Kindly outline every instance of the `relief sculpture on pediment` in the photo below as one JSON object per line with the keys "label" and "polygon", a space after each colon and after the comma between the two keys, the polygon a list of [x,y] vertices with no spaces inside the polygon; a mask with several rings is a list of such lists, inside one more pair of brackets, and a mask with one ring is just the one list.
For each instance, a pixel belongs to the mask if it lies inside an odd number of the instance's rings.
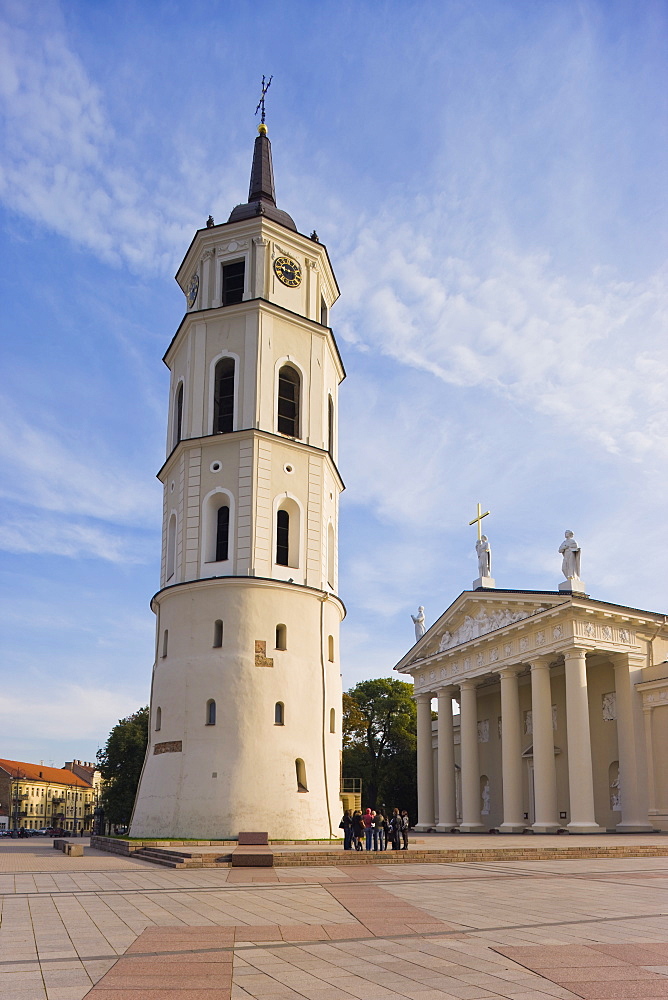
{"label": "relief sculpture on pediment", "polygon": [[514,623],[546,610],[543,606],[529,611],[504,609],[498,610],[481,609],[475,617],[469,615],[465,616],[463,623],[454,631],[446,630],[442,634],[437,652],[442,652],[450,648],[469,641],[495,630]]}

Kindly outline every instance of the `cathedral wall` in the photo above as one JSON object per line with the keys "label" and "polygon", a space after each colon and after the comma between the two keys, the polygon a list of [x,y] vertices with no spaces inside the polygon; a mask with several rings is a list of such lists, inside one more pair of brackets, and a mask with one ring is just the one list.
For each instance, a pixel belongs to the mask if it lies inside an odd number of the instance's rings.
{"label": "cathedral wall", "polygon": [[661,829],[668,829],[668,704],[660,704],[652,710],[652,752],[654,768],[656,807],[659,816],[654,817]]}
{"label": "cathedral wall", "polygon": [[613,810],[613,796],[617,805],[620,791],[619,755],[617,735],[615,680],[614,669],[611,663],[605,663],[587,666],[587,683],[589,702],[589,712],[595,809],[596,821],[605,828],[612,829],[621,819],[620,809]]}

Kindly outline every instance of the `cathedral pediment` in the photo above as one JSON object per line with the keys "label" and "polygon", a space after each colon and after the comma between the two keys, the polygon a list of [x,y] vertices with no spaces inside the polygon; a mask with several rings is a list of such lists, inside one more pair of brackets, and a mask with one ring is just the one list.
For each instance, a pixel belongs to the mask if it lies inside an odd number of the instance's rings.
{"label": "cathedral pediment", "polygon": [[535,595],[485,591],[481,592],[466,592],[434,623],[396,667],[401,669],[423,660],[449,651],[512,625],[517,624],[565,603],[563,595],[541,593]]}

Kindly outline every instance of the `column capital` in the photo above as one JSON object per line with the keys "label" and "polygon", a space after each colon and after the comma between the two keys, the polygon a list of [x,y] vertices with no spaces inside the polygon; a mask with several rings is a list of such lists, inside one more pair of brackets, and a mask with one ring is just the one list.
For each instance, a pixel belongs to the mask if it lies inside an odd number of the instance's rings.
{"label": "column capital", "polygon": [[496,672],[500,678],[515,677],[522,671],[522,664],[513,664],[499,668]]}
{"label": "column capital", "polygon": [[564,659],[582,660],[586,659],[586,655],[588,650],[587,647],[581,646],[569,646],[563,651]]}
{"label": "column capital", "polygon": [[537,656],[527,660],[526,661],[530,667],[532,672],[541,669],[549,669],[552,660],[552,656],[546,655],[541,656]]}
{"label": "column capital", "polygon": [[432,692],[424,692],[416,695],[413,695],[413,699],[419,704],[423,704],[428,703],[430,704],[433,696]]}
{"label": "column capital", "polygon": [[439,688],[436,693],[439,700],[448,698],[452,699],[455,695],[456,689],[454,685],[449,685],[444,687]]}
{"label": "column capital", "polygon": [[458,682],[459,690],[472,690],[476,688],[481,682],[483,678],[477,677],[472,678],[465,678]]}

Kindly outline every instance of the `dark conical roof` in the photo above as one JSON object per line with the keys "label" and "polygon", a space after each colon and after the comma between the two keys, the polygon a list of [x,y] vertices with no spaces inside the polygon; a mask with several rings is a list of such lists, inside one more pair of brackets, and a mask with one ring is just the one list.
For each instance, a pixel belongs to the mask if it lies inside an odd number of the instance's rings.
{"label": "dark conical roof", "polygon": [[236,206],[230,214],[228,222],[234,222],[260,215],[264,215],[296,232],[296,226],[289,214],[277,208],[276,204],[271,151],[271,145],[265,125],[261,124],[258,129],[259,133],[255,140],[253,159],[250,181],[248,203]]}

